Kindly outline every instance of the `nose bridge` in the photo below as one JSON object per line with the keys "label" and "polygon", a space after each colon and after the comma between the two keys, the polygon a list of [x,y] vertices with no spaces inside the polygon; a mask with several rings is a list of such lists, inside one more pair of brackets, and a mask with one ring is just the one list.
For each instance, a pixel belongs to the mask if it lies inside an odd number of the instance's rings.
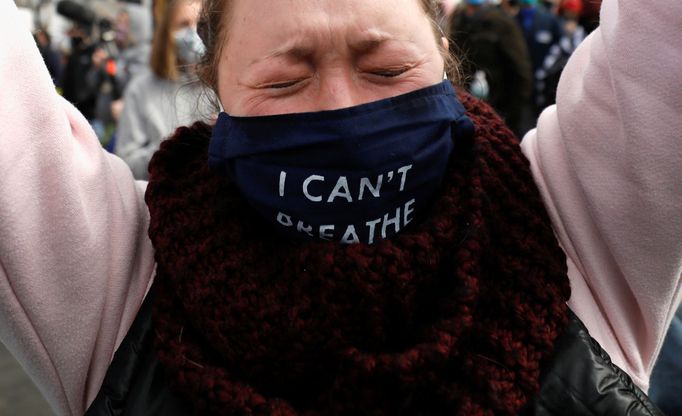
{"label": "nose bridge", "polygon": [[360,103],[351,72],[347,69],[338,69],[320,74],[320,88],[317,102],[320,110],[331,110],[349,107],[356,105]]}

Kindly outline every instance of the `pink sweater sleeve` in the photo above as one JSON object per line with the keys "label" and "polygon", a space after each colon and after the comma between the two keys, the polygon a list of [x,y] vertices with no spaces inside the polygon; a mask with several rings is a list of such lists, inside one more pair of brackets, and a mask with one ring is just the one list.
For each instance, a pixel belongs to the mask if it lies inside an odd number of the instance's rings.
{"label": "pink sweater sleeve", "polygon": [[602,26],[585,41],[571,59],[560,82],[556,106],[544,111],[536,129],[523,138],[522,149],[531,162],[534,176],[542,192],[560,242],[567,253],[572,295],[569,304],[616,363],[628,372],[640,387],[647,389],[651,371],[666,331],[680,299],[680,276],[682,269],[682,26],[682,1],[603,0]]}
{"label": "pink sweater sleeve", "polygon": [[150,284],[154,269],[153,252],[147,235],[148,213],[143,200],[144,184],[135,182],[125,163],[103,151],[88,123],[75,108],[57,95],[30,33],[24,28],[12,0],[0,0],[0,216],[0,339],[18,359],[57,413],[63,415],[81,415],[97,393],[113,354],[130,326]]}

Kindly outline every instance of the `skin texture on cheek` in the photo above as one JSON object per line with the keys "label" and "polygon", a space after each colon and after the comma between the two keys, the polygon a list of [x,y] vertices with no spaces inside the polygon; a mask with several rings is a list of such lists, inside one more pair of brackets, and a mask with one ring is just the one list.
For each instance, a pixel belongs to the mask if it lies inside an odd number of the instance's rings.
{"label": "skin texture on cheek", "polygon": [[418,0],[322,0],[313,2],[301,0],[275,0],[254,2],[249,0],[236,0],[231,10],[228,40],[222,49],[218,69],[218,94],[225,109],[230,115],[249,116],[327,110],[353,106],[405,93],[432,85],[442,80],[443,62],[431,25]]}

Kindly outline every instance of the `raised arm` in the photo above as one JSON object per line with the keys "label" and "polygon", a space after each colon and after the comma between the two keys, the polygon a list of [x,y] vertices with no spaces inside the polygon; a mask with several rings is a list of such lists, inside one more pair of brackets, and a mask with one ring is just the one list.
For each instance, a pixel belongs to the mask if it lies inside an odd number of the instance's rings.
{"label": "raised arm", "polygon": [[649,376],[667,328],[680,298],[680,275],[682,268],[682,74],[682,2],[675,0],[648,1],[644,8],[639,0],[603,0],[602,25],[577,50],[566,68],[558,89],[557,105],[542,113],[537,130],[528,134],[522,144],[549,209],[557,235],[567,253],[573,293],[569,304],[587,325],[592,334],[641,387],[647,389]]}
{"label": "raised arm", "polygon": [[0,0],[0,140],[0,339],[19,360],[58,414],[82,414],[97,392],[115,349],[124,336],[140,305],[150,282],[154,266],[151,245],[146,235],[148,215],[143,199],[144,183],[135,183],[125,163],[102,150],[88,123],[73,107],[58,96],[32,38],[22,25],[12,0]]}

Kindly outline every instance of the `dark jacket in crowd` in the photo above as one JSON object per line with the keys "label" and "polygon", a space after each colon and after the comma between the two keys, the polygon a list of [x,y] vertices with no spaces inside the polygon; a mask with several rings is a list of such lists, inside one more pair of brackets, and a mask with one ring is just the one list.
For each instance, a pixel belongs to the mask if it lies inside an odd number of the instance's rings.
{"label": "dark jacket in crowd", "polygon": [[50,43],[43,43],[37,40],[38,49],[44,61],[50,75],[52,79],[56,86],[60,86],[61,79],[63,68],[62,69],[61,57],[57,51],[53,49]]}
{"label": "dark jacket in crowd", "polygon": [[590,33],[599,26],[600,16],[600,12],[602,0],[587,0],[583,2],[583,10],[580,19],[580,24],[584,27],[588,34]]}
{"label": "dark jacket in crowd", "polygon": [[93,68],[92,56],[96,49],[96,44],[81,44],[74,47],[65,67],[62,76],[62,85],[64,98],[75,105],[78,110],[84,115],[86,119],[91,120],[95,118],[97,101],[99,90],[99,85],[93,82],[90,76]]}
{"label": "dark jacket in crowd", "polygon": [[539,7],[522,8],[517,15],[517,19],[525,37],[531,60],[533,73],[542,67],[544,60],[552,46],[558,42],[563,36],[563,31],[560,20],[554,15]]}
{"label": "dark jacket in crowd", "polygon": [[451,48],[456,53],[461,53],[464,58],[462,64],[465,86],[467,90],[475,72],[484,71],[489,87],[488,101],[503,118],[517,136],[521,136],[523,110],[532,94],[533,82],[528,51],[521,30],[513,19],[500,9],[490,6],[484,6],[470,15],[464,10],[453,15],[450,23],[449,32],[452,41]]}

